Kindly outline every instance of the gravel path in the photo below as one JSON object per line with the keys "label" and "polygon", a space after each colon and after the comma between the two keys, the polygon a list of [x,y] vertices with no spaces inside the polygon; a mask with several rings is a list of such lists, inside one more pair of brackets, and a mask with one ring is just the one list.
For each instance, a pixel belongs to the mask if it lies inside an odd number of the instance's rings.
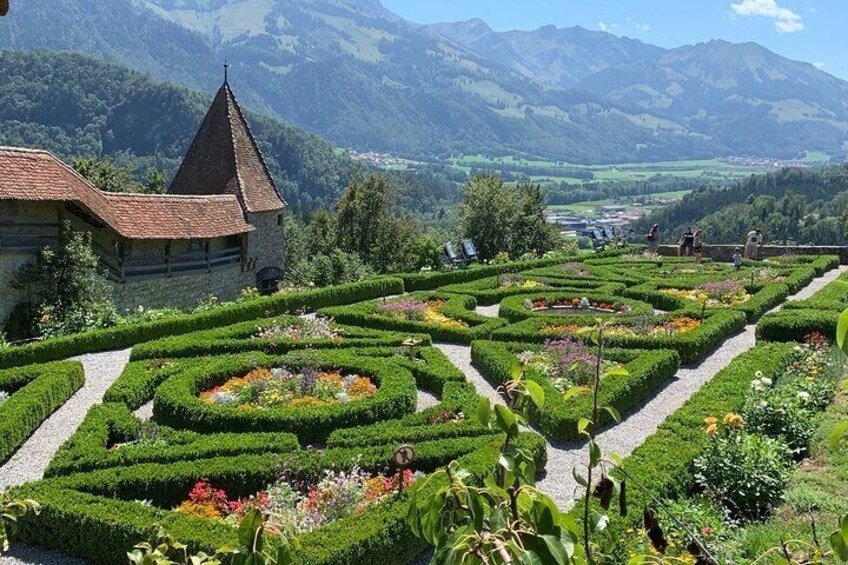
{"label": "gravel path", "polygon": [[479,315],[494,318],[498,317],[499,308],[499,304],[493,304],[495,305],[483,306],[478,306],[475,311]]}
{"label": "gravel path", "polygon": [[83,363],[85,372],[85,384],[60,408],[43,423],[6,464],[0,467],[0,488],[22,484],[42,478],[45,469],[57,450],[75,431],[84,418],[91,406],[101,402],[105,392],[121,373],[129,360],[130,349],[85,355],[75,358]]}
{"label": "gravel path", "polygon": [[430,392],[420,388],[419,387],[417,397],[417,412],[422,412],[427,409],[437,405],[440,403],[440,399]]}

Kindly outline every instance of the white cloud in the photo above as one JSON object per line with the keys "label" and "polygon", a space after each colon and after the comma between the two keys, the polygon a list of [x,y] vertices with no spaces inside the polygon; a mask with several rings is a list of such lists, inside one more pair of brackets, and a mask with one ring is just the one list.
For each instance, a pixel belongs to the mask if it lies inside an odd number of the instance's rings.
{"label": "white cloud", "polygon": [[804,26],[800,15],[785,7],[778,5],[777,0],[741,0],[741,2],[731,5],[732,10],[738,15],[743,16],[762,16],[774,19],[776,30],[780,33],[791,33],[803,30]]}
{"label": "white cloud", "polygon": [[820,70],[825,68],[826,67],[826,63],[824,62],[813,62],[813,65]]}
{"label": "white cloud", "polygon": [[601,31],[606,32],[610,32],[611,28],[611,27],[604,22],[599,20],[598,25],[598,29]]}
{"label": "white cloud", "polygon": [[636,29],[643,32],[647,32],[651,30],[651,26],[646,23],[640,23],[628,17],[627,19],[627,23]]}

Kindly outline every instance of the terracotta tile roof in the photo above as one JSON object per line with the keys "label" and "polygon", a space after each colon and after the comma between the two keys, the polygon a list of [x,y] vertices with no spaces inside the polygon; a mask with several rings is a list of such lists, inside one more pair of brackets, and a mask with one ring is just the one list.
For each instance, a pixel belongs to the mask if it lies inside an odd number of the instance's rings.
{"label": "terracotta tile roof", "polygon": [[232,194],[238,196],[247,212],[262,212],[282,209],[285,205],[279,194],[242,111],[229,85],[225,83],[219,90],[168,191],[169,194],[189,194],[193,195]]}
{"label": "terracotta tile roof", "polygon": [[0,199],[8,200],[73,202],[84,208],[123,236],[132,239],[202,239],[246,233],[254,229],[245,219],[237,197],[233,195],[203,196],[186,196],[119,194],[101,192],[67,165],[46,151],[0,147]]}

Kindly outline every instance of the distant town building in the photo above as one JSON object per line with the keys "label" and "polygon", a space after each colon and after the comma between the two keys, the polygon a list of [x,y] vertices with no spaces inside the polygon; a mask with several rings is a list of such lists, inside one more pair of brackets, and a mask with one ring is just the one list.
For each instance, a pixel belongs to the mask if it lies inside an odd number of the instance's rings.
{"label": "distant town building", "polygon": [[0,147],[0,285],[5,291],[0,299],[0,314],[4,319],[23,297],[12,292],[9,285],[18,268],[31,260],[42,247],[56,244],[61,224],[68,221],[74,229],[90,232],[105,276],[114,287],[118,308],[173,306],[187,307],[212,294],[224,299],[234,298],[245,287],[274,288],[283,275],[284,260],[283,202],[232,90],[226,80],[220,88],[166,195],[150,195],[103,192],[47,151]]}

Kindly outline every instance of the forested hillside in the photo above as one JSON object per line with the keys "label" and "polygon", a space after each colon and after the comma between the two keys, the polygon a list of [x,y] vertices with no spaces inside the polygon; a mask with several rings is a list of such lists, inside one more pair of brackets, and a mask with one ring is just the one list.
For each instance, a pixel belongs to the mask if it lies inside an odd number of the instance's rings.
{"label": "forested hillside", "polygon": [[[172,175],[196,132],[211,100],[210,96],[152,80],[144,75],[82,55],[45,52],[26,53],[0,50],[3,71],[0,75],[0,144],[48,149],[67,161],[76,156],[108,158],[137,169],[142,177],[150,167],[167,170]],[[278,121],[248,111],[251,125],[277,183],[287,201],[296,209],[330,206],[346,186],[355,163],[319,137]],[[238,96],[238,78],[232,84]]]}
{"label": "forested hillside", "polygon": [[693,192],[678,203],[651,215],[639,227],[646,231],[649,225],[655,222],[659,223],[667,241],[675,241],[686,226],[703,229],[705,243],[741,243],[745,234],[752,229],[759,228],[763,230],[766,243],[791,243],[821,245],[845,245],[845,226],[848,219],[848,164],[818,171],[791,168],[768,174],[753,176],[746,181],[725,189],[706,189]]}

